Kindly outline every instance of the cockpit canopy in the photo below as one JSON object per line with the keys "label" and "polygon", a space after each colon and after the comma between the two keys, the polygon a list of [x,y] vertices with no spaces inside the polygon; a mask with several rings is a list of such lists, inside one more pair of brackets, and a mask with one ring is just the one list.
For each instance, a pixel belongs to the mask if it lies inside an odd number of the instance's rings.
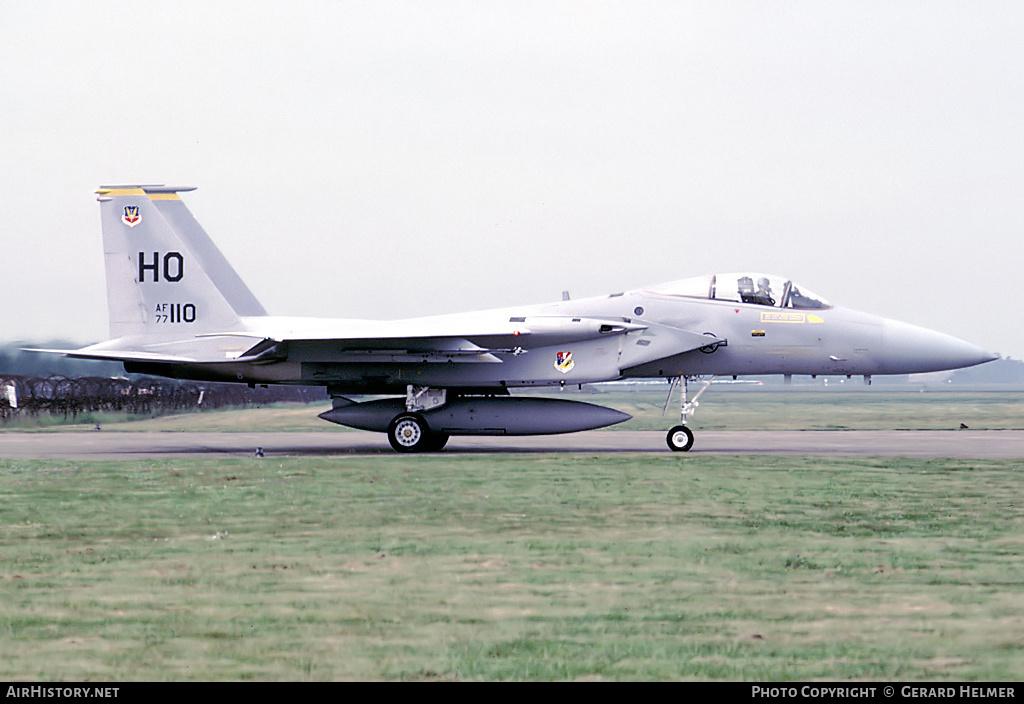
{"label": "cockpit canopy", "polygon": [[656,293],[760,305],[781,308],[808,309],[822,309],[832,307],[825,299],[783,277],[773,275],[754,273],[731,273],[706,276],[683,280],[657,286],[650,289]]}

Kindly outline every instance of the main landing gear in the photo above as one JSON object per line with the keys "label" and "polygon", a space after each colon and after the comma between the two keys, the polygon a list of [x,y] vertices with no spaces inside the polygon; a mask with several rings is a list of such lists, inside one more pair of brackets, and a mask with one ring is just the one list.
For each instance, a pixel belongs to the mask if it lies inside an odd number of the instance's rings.
{"label": "main landing gear", "polygon": [[449,439],[449,435],[431,430],[423,417],[415,413],[403,413],[394,418],[390,423],[387,433],[390,444],[398,452],[404,453],[427,452],[434,452],[439,451],[445,446]]}
{"label": "main landing gear", "polygon": [[446,445],[450,436],[444,433],[432,431],[424,418],[418,411],[424,411],[442,406],[446,401],[447,393],[446,389],[436,389],[409,385],[407,389],[406,406],[407,412],[399,414],[389,424],[387,433],[390,444],[399,453],[434,452],[439,451]]}
{"label": "main landing gear", "polygon": [[682,396],[680,406],[680,424],[670,429],[666,438],[668,446],[672,451],[681,452],[689,451],[692,447],[694,442],[694,433],[686,426],[687,416],[693,416],[699,403],[697,399],[708,388],[715,377],[711,378],[704,382],[702,387],[695,395],[691,401],[687,400],[688,382],[690,378],[697,379],[697,377],[680,376],[672,380],[663,412],[663,416],[667,411],[674,391],[677,385],[682,381]]}

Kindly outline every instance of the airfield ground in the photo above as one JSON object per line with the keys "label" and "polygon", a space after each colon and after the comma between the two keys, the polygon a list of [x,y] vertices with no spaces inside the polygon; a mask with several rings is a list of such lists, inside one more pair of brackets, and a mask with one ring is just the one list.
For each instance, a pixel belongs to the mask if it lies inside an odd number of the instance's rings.
{"label": "airfield ground", "polygon": [[[660,441],[649,451],[473,452],[458,449],[432,456],[402,456],[387,452],[270,453],[256,459],[244,447],[258,422],[275,438],[312,433],[297,416],[315,416],[316,409],[280,408],[124,423],[145,433],[85,430],[0,433],[0,555],[0,678],[9,680],[664,679],[739,680],[1020,680],[1024,675],[1024,459],[932,459],[744,451],[673,454],[663,446],[663,432],[641,433]],[[904,437],[983,436],[996,446],[1024,429],[1017,395],[949,396],[934,406],[878,396],[861,403],[805,401],[766,407],[761,428],[803,437],[860,436],[859,432],[798,432],[808,421],[884,431],[925,424],[927,432],[899,431]],[[148,436],[162,426],[164,439],[191,440],[195,422],[245,441],[239,453],[210,451],[203,457],[174,452],[120,459],[43,459],[3,452],[30,434],[57,448],[73,437]],[[758,429],[755,397],[733,394],[746,428]],[[699,441],[717,421],[710,399],[694,421]],[[664,426],[659,399],[637,419]]]}

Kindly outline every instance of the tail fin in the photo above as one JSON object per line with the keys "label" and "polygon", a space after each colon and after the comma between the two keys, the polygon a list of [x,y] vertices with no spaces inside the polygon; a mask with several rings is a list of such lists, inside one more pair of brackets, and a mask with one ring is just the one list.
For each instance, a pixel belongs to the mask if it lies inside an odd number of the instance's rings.
{"label": "tail fin", "polygon": [[194,187],[136,186],[104,186],[98,190],[104,246],[111,337],[141,336],[147,338],[167,338],[241,330],[241,317],[267,315],[265,310],[177,195]]}

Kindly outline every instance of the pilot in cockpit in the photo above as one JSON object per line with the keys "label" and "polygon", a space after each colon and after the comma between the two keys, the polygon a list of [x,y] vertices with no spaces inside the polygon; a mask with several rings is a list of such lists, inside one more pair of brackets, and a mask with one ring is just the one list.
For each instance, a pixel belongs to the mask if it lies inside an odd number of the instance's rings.
{"label": "pilot in cockpit", "polygon": [[769,278],[765,277],[758,278],[757,289],[754,297],[757,304],[773,306],[775,305],[775,301],[772,295]]}
{"label": "pilot in cockpit", "polygon": [[752,277],[744,276],[737,279],[738,291],[740,296],[740,300],[745,303],[773,306],[775,303],[772,293],[769,280],[766,276],[758,279],[756,291]]}

